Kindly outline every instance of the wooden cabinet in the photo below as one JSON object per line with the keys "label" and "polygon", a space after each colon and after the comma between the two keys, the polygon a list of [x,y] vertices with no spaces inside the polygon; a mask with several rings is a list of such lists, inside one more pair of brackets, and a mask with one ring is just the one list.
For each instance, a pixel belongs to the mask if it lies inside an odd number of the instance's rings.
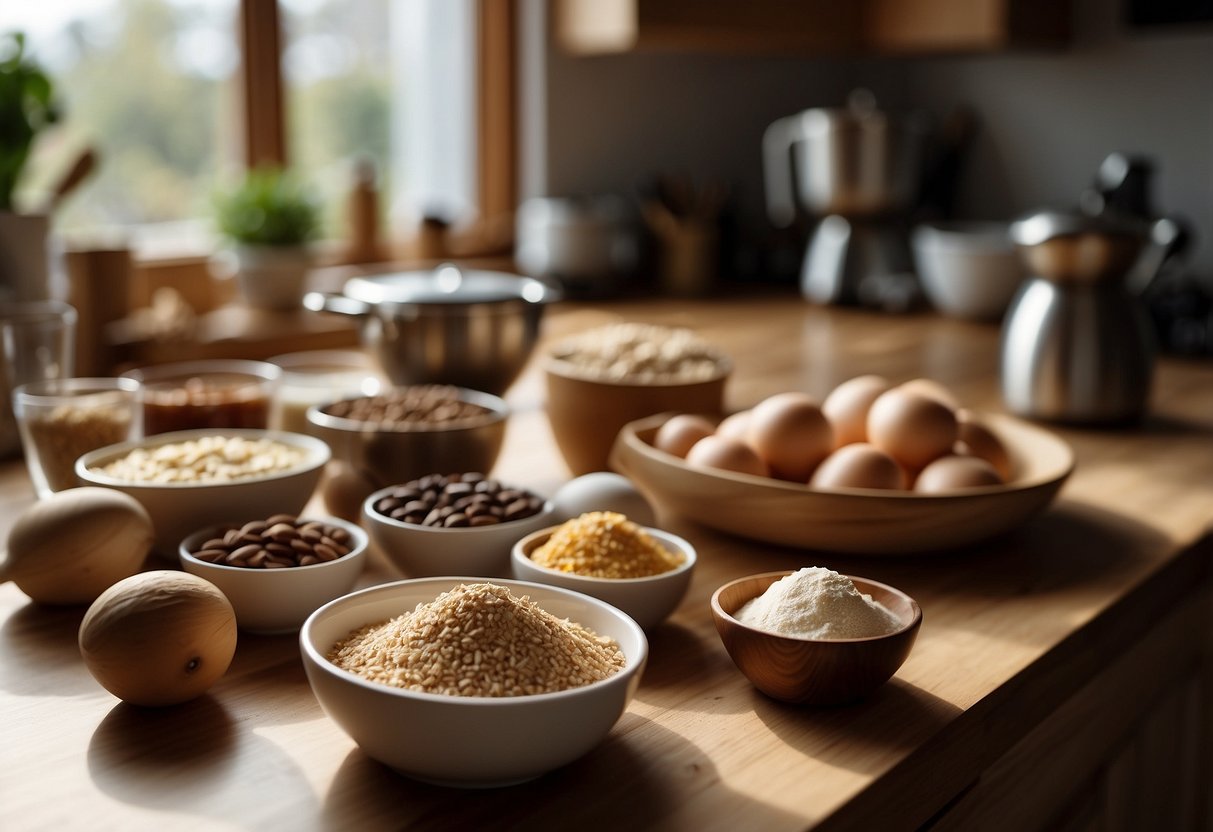
{"label": "wooden cabinet", "polygon": [[849,2],[827,0],[555,0],[554,28],[559,45],[575,54],[610,54],[637,50],[772,53],[796,53],[816,55],[879,54],[944,54],[1062,46],[1069,40],[1070,4],[1067,0],[860,0]]}

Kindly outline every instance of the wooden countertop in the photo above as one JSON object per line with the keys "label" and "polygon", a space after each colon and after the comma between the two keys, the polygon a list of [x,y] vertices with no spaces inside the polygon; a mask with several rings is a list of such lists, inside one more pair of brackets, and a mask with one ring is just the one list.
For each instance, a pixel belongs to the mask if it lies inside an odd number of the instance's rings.
{"label": "wooden countertop", "polygon": [[[208,696],[176,708],[148,711],[121,704],[94,682],[79,659],[75,635],[84,610],[39,608],[9,583],[0,589],[0,829],[216,827],[225,829],[579,827],[699,829],[916,828],[930,821],[1124,653],[1146,629],[1167,618],[1177,601],[1209,580],[1211,548],[1203,541],[1213,510],[1213,364],[1167,361],[1160,366],[1150,420],[1137,430],[1056,429],[1077,451],[1078,468],[1052,509],[1010,536],[952,554],[896,559],[841,557],[732,539],[663,513],[663,525],[699,547],[700,561],[687,600],[667,623],[650,634],[651,659],[636,699],[605,742],[583,759],[529,784],[498,790],[463,792],[410,782],[369,759],[322,713],[306,682],[295,638],[242,635],[233,665]],[[547,339],[617,318],[693,327],[736,359],[728,396],[731,409],[745,408],[770,393],[799,388],[821,395],[850,376],[874,371],[898,380],[927,375],[949,385],[964,403],[997,411],[997,328],[928,316],[896,317],[821,308],[783,297],[722,301],[658,301],[557,307],[547,321]],[[869,702],[820,710],[782,705],[755,691],[733,666],[714,631],[706,601],[716,586],[739,575],[818,564],[894,584],[919,600],[925,617],[916,648],[896,677]],[[568,477],[543,416],[543,380],[533,364],[507,397],[515,409],[496,476],[549,493]],[[20,462],[0,467],[0,532],[33,496]],[[1154,676],[1204,661],[1204,639],[1173,639]],[[365,584],[393,579],[390,567],[374,558]],[[1063,769],[1041,771],[1039,789],[1066,782]],[[1133,679],[1096,702],[1134,696]]]}

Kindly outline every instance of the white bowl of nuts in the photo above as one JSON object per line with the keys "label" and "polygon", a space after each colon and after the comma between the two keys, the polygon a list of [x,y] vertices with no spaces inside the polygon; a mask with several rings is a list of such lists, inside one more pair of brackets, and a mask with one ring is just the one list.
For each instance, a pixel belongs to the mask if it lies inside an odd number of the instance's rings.
{"label": "white bowl of nuts", "polygon": [[635,693],[647,658],[648,644],[642,630],[627,616],[602,601],[559,588],[516,581],[477,582],[475,578],[445,577],[397,582],[353,593],[319,608],[305,623],[300,634],[301,651],[309,682],[323,709],[369,756],[410,777],[445,785],[469,787],[502,786],[529,780],[583,756],[607,736]]}
{"label": "white bowl of nuts", "polygon": [[279,513],[298,514],[308,502],[331,455],[327,443],[308,435],[255,429],[202,429],[166,433],[101,448],[81,456],[76,463],[76,475],[83,484],[112,488],[128,494],[141,503],[151,516],[155,530],[154,548],[160,555],[174,559],[181,540],[199,529],[224,523],[242,523]]}
{"label": "white bowl of nuts", "polygon": [[310,614],[324,604],[351,591],[363,569],[369,538],[359,526],[337,519],[303,519],[285,513],[241,524],[218,525],[197,531],[179,544],[179,559],[184,570],[207,580],[219,588],[233,605],[239,628],[253,633],[270,634],[297,631]]}
{"label": "white bowl of nuts", "polygon": [[555,510],[550,502],[528,491],[474,473],[434,474],[372,493],[363,504],[362,519],[375,546],[404,574],[411,577],[429,577],[455,574],[485,577],[509,577],[511,548],[519,539],[554,522]]}
{"label": "white bowl of nuts", "polygon": [[680,604],[688,589],[696,561],[696,550],[684,539],[658,529],[642,527],[613,512],[591,512],[572,519],[559,526],[542,529],[519,540],[512,549],[513,576],[518,579],[553,585],[590,595],[611,604],[629,615],[645,630],[658,625]]}

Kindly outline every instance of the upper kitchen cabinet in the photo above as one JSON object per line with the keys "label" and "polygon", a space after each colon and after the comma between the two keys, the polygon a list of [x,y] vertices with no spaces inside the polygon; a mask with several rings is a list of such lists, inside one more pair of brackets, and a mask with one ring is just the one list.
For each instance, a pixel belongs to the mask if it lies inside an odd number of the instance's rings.
{"label": "upper kitchen cabinet", "polygon": [[990,52],[1018,48],[1060,47],[1068,43],[1071,17],[1069,0],[823,0],[555,0],[555,32],[560,45],[573,54],[610,54],[641,50],[817,54],[885,54],[892,55]]}

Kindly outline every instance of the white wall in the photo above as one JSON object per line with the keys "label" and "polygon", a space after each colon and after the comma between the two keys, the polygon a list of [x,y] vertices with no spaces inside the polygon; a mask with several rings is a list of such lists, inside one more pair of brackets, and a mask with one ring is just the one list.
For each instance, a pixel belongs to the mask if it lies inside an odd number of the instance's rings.
{"label": "white wall", "polygon": [[536,44],[545,30],[535,22],[546,4],[536,0],[524,5],[523,82],[523,195],[568,195],[607,192],[632,194],[636,186],[657,173],[685,174],[700,182],[713,178],[742,185],[742,200],[756,211],[761,204],[761,136],[769,122],[817,102],[841,103],[848,88],[847,67],[837,62],[799,58],[646,53],[572,58],[553,45]]}
{"label": "white wall", "polygon": [[[867,85],[889,106],[921,106],[941,114],[960,102],[976,108],[983,126],[966,169],[959,210],[974,218],[1007,218],[1045,204],[1072,204],[1107,153],[1118,150],[1146,153],[1157,159],[1156,206],[1191,220],[1199,237],[1193,263],[1205,274],[1213,272],[1213,28],[1201,27],[1143,32],[1127,30],[1120,22],[1120,2],[1075,0],[1075,42],[1063,51],[943,58],[857,61],[661,54],[571,58],[548,44],[537,60],[534,43],[527,44],[526,98],[539,84],[543,91],[524,124],[523,143],[542,150],[523,157],[525,195],[626,191],[655,171],[683,171],[699,178],[720,178],[741,183],[748,213],[761,222],[761,131],[774,119],[805,107],[840,104],[850,86]],[[544,4],[536,0],[526,7],[531,16]]]}

